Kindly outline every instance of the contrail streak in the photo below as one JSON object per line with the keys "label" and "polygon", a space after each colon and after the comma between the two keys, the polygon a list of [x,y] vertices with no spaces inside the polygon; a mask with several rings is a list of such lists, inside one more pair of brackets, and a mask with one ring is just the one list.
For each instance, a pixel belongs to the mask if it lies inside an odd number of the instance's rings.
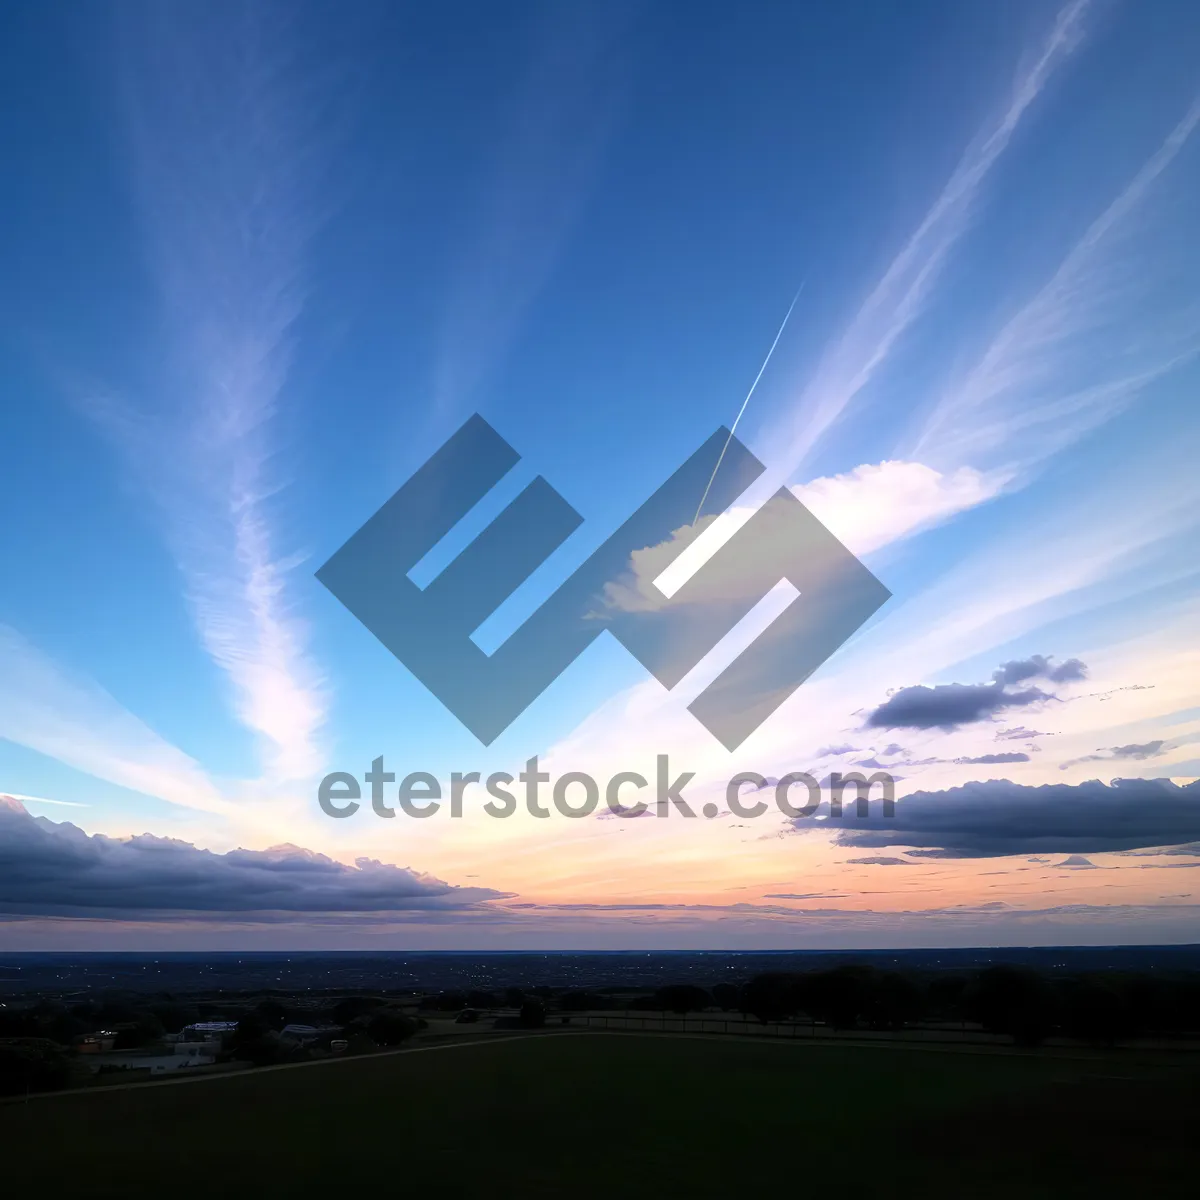
{"label": "contrail streak", "polygon": [[766,370],[804,288],[806,282],[802,282],[795,295],[787,311],[763,362],[747,394],[731,427],[730,432],[702,496],[692,523],[694,526],[698,519],[729,445],[749,402]]}
{"label": "contrail streak", "polygon": [[87,804],[25,795],[17,793],[0,793],[0,798],[6,798],[24,803],[35,803],[71,807],[92,807]]}
{"label": "contrail streak", "polygon": [[936,285],[951,255],[970,228],[982,190],[1035,102],[1083,39],[1086,15],[1094,0],[1069,0],[1058,14],[1036,57],[1018,74],[1003,110],[983,127],[962,156],[931,208],[883,273],[842,334],[823,355],[797,403],[774,430],[768,429],[762,440],[772,445],[778,464],[771,476],[785,475],[784,482],[799,469],[811,451],[888,363],[900,341],[927,311]]}

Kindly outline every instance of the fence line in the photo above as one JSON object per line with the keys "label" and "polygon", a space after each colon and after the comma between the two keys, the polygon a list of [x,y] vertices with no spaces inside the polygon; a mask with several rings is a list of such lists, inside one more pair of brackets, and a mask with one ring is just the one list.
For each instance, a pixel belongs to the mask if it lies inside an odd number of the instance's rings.
{"label": "fence line", "polygon": [[[581,1024],[585,1027],[630,1031],[694,1033],[709,1033],[715,1036],[744,1035],[773,1038],[835,1041],[840,1040],[941,1044],[946,1045],[1011,1045],[1011,1037],[975,1028],[920,1026],[894,1030],[883,1030],[855,1028],[842,1030],[814,1021],[761,1022],[740,1017],[701,1014],[691,1017],[677,1014],[642,1012],[561,1014],[561,1024]],[[1200,1040],[1183,1037],[1178,1039],[1156,1038],[1138,1038],[1119,1043],[1125,1048],[1137,1050],[1175,1050],[1189,1052],[1200,1052]],[[1047,1044],[1077,1044],[1074,1039],[1055,1036],[1046,1039]]]}

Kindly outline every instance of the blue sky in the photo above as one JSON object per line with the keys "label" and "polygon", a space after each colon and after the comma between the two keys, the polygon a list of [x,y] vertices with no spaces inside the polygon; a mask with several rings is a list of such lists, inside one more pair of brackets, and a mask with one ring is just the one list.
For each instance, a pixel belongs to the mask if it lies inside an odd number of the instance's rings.
{"label": "blue sky", "polygon": [[[1005,778],[1026,787],[1118,777],[1189,782],[1199,775],[1197,687],[1197,237],[1200,12],[1187,3],[450,5],[130,5],[53,10],[19,3],[3,16],[0,137],[8,184],[0,194],[0,446],[6,501],[0,544],[0,788],[36,817],[116,839],[151,832],[220,853],[292,844],[347,865],[366,857],[468,890],[435,921],[401,901],[376,913],[372,945],[799,944],[816,926],[830,943],[946,940],[1125,940],[1130,926],[1167,941],[1195,920],[1189,872],[1114,857],[1196,842],[1187,813],[1175,839],[1096,847],[1095,872],[1019,870],[1007,851],[958,865],[904,858],[907,872],[846,858],[852,841],[786,828],[610,829],[604,822],[330,822],[315,806],[316,781],[329,770],[361,774],[378,754],[397,770],[504,770],[534,754],[601,776],[669,752],[704,784],[750,766],[768,776],[890,756],[904,794]],[[486,751],[317,583],[312,574],[470,414],[480,412],[522,455],[515,483],[541,472],[586,520],[490,630],[501,638],[740,405],[798,288],[796,307],[737,431],[766,467],[763,489],[786,485],[887,584],[894,599],[732,758],[613,641],[601,638]],[[951,729],[910,725],[875,739],[869,715],[904,688],[986,684],[999,665],[1040,655],[1087,666],[1020,712],[1007,703]],[[221,945],[275,937],[278,917],[227,928],[220,913],[121,912],[94,900],[114,945],[174,938]],[[88,907],[53,912],[13,895],[5,945],[89,944]],[[296,944],[345,944],[363,934],[344,906],[320,928],[290,922]],[[774,912],[784,891],[839,896],[829,913]],[[981,764],[999,741],[1019,743],[1023,763]],[[770,493],[740,499],[727,533]],[[651,547],[633,570],[659,574]],[[1002,889],[982,875],[1012,868]]]}

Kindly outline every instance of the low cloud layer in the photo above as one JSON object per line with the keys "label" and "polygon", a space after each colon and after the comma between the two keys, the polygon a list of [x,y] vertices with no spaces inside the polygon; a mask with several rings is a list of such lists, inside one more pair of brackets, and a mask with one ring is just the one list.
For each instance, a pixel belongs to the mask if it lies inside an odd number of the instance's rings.
{"label": "low cloud layer", "polygon": [[1026,762],[1030,762],[1030,755],[1022,752],[1002,752],[1000,753],[991,753],[973,757],[961,757],[954,760],[956,765],[994,765]]}
{"label": "low cloud layer", "polygon": [[1162,738],[1145,743],[1103,748],[1096,753],[1067,761],[1061,764],[1061,769],[1065,770],[1080,763],[1121,760],[1143,761],[1160,755],[1164,752],[1165,742]]}
{"label": "low cloud layer", "polygon": [[88,834],[74,825],[31,816],[18,800],[0,795],[0,914],[76,916],[275,912],[290,913],[390,913],[468,909],[504,894],[481,887],[457,887],[411,870],[362,858],[351,867],[318,853],[287,844],[264,851],[234,850],[220,855],[182,841],[145,834],[124,840]]}
{"label": "low cloud layer", "polygon": [[1018,691],[1009,691],[1000,683],[972,685],[954,683],[930,687],[920,685],[901,689],[871,713],[867,722],[869,726],[889,729],[904,728],[953,730],[963,725],[981,721],[1007,709],[1027,706],[1051,699],[1051,695],[1036,687]]}
{"label": "low cloud layer", "polygon": [[1032,655],[1029,659],[1009,661],[1003,664],[993,674],[993,680],[1006,685],[1021,683],[1033,678],[1043,678],[1055,683],[1062,683],[1078,681],[1087,677],[1087,666],[1077,658],[1071,658],[1059,664],[1041,655]]}
{"label": "low cloud layer", "polygon": [[1171,847],[1166,849],[1150,851],[1140,850],[1122,852],[1126,857],[1144,857],[1157,855],[1170,856],[1193,857],[1200,858],[1200,842]]}
{"label": "low cloud layer", "polygon": [[1073,658],[1059,663],[1040,654],[1026,659],[1009,661],[1000,665],[990,683],[966,684],[955,683],[932,686],[918,685],[900,689],[869,714],[866,724],[870,727],[893,729],[906,728],[951,730],[990,718],[1006,710],[1031,706],[1058,698],[1055,693],[1034,685],[1017,690],[1016,685],[1039,679],[1058,685],[1086,679],[1087,667],[1081,660]]}
{"label": "low cloud layer", "polygon": [[1169,780],[1119,779],[1107,784],[1095,780],[1077,785],[1024,786],[1005,780],[973,782],[943,791],[916,793],[897,801],[894,818],[883,818],[880,810],[838,833],[838,844],[855,848],[884,849],[911,847],[962,857],[985,857],[1024,854],[1082,854],[1177,846],[1200,841],[1200,780],[1182,787]]}

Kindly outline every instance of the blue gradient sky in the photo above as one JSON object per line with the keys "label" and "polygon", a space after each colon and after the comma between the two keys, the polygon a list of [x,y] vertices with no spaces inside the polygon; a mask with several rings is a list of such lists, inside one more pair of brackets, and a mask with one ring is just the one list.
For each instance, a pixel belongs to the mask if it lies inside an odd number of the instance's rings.
{"label": "blue gradient sky", "polygon": [[[602,776],[669,753],[703,785],[742,769],[823,771],[891,752],[903,793],[1006,778],[1025,785],[1200,776],[1197,407],[1200,10],[1190,3],[878,3],[846,4],[472,4],[8,6],[0,22],[0,144],[7,183],[0,193],[0,465],[0,786],[34,815],[116,838],[149,831],[213,850],[295,844],[347,864],[364,857],[492,892],[428,918],[422,907],[377,915],[367,945],[787,945],[1004,940],[1170,940],[1195,922],[1193,871],[1098,852],[1082,873],[1012,856],[856,864],[847,842],[786,827],[620,830],[605,822],[329,822],[315,806],[316,779],[384,756],[395,771],[506,770],[533,754]],[[799,285],[794,313],[738,434],[887,585],[894,597],[866,629],[731,757],[612,640],[601,639],[486,751],[313,579],[313,571],[474,411],[521,452],[520,480],[541,472],[586,520],[490,633],[502,637],[739,406]],[[865,728],[868,714],[898,688],[987,681],[1000,663],[1037,654],[1085,661],[1088,674],[1033,708],[940,730]],[[0,945],[272,943],[280,919],[228,927],[220,914],[109,913],[102,929],[16,899]],[[350,944],[367,935],[345,915],[291,929],[296,944]],[[787,915],[772,895],[835,895],[818,913]],[[1025,755],[1013,767],[958,762],[995,753],[1000,741]]]}

